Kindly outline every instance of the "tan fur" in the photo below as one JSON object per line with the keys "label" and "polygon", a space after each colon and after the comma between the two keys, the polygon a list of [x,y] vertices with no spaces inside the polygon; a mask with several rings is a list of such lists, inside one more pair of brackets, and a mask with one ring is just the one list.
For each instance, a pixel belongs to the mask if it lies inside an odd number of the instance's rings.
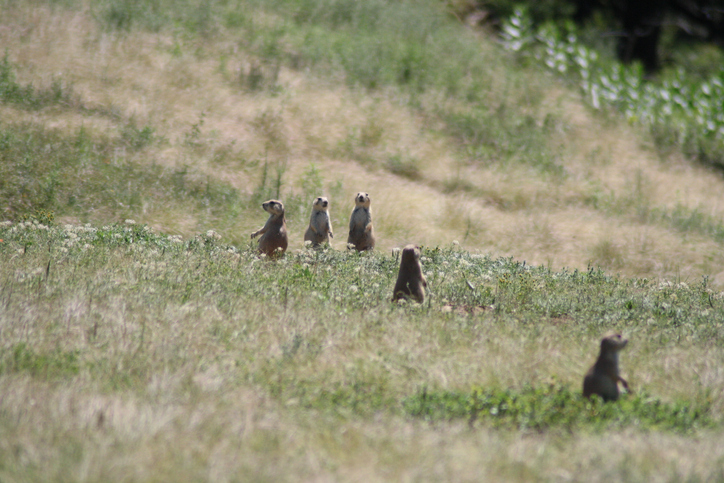
{"label": "tan fur", "polygon": [[369,194],[361,192],[356,194],[355,199],[355,207],[351,213],[348,239],[346,243],[353,245],[357,251],[374,250],[375,240],[373,230],[371,210],[370,206],[371,202]]}
{"label": "tan fur", "polygon": [[602,397],[606,401],[614,401],[618,399],[619,395],[618,383],[621,382],[625,389],[629,389],[627,381],[620,376],[619,367],[619,353],[626,345],[628,341],[619,334],[615,334],[602,338],[600,346],[600,353],[597,360],[584,377],[583,388],[583,396],[589,399],[592,394],[596,394]]}
{"label": "tan fur", "polygon": [[401,261],[397,281],[394,288],[392,302],[402,298],[411,298],[419,303],[423,303],[427,284],[426,280],[423,274],[420,259],[420,248],[414,245],[407,245],[402,251]]}
{"label": "tan fur", "polygon": [[329,212],[329,203],[326,197],[317,197],[313,203],[312,211],[309,224],[304,236],[304,241],[312,241],[312,247],[318,247],[325,243],[329,243],[329,239],[333,238],[333,234]]}
{"label": "tan fur", "polygon": [[270,257],[282,257],[288,246],[288,241],[285,217],[284,206],[282,202],[277,200],[268,200],[262,204],[263,209],[268,212],[270,216],[263,228],[251,234],[252,240],[257,236],[262,235],[259,240],[259,252],[265,254]]}

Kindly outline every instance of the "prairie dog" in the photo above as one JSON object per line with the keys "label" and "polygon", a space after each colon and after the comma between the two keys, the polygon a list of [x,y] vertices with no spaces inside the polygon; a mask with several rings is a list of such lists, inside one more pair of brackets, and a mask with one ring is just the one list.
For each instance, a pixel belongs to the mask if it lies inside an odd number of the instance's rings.
{"label": "prairie dog", "polygon": [[392,302],[402,298],[411,298],[415,300],[419,303],[423,303],[424,299],[424,289],[428,286],[422,271],[420,259],[420,248],[414,245],[407,245],[402,251],[401,261],[397,281],[394,288]]}
{"label": "prairie dog", "polygon": [[606,401],[614,401],[618,399],[619,395],[618,382],[621,382],[624,388],[629,389],[627,381],[620,376],[619,367],[619,353],[626,345],[628,341],[619,334],[615,334],[602,338],[600,346],[600,353],[598,359],[585,375],[583,383],[583,396],[589,399],[592,394],[596,394],[602,397]]}
{"label": "prairie dog", "polygon": [[322,244],[329,243],[329,239],[333,238],[333,234],[331,222],[329,214],[329,203],[327,197],[318,197],[313,201],[312,211],[309,224],[304,236],[304,241],[312,241],[312,247],[318,247]]}
{"label": "prairie dog", "polygon": [[355,207],[351,213],[349,229],[348,244],[352,244],[357,251],[372,250],[375,245],[375,238],[373,232],[371,209],[370,205],[372,201],[367,193],[361,192],[356,194],[355,199]]}
{"label": "prairie dog", "polygon": [[270,216],[264,226],[258,231],[251,233],[252,240],[258,235],[262,235],[259,240],[259,252],[265,254],[270,257],[278,256],[282,256],[286,250],[288,245],[288,241],[285,218],[284,206],[282,202],[277,200],[269,200],[261,204],[263,209],[268,212]]}

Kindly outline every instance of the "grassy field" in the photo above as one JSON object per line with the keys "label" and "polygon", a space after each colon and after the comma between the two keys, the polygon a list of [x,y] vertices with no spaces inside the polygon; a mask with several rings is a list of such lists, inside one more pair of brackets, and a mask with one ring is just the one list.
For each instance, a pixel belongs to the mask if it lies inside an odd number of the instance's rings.
{"label": "grassy field", "polygon": [[[54,226],[26,222],[0,228],[3,265],[0,364],[0,475],[4,481],[210,480],[217,481],[382,480],[520,480],[540,479],[605,480],[717,480],[723,477],[722,418],[724,299],[705,285],[618,279],[599,270],[554,272],[513,261],[469,254],[457,247],[424,250],[423,263],[432,291],[424,305],[390,303],[397,261],[390,255],[303,251],[276,262],[263,261],[251,251],[223,244],[214,231],[183,241],[179,237],[155,234],[146,226],[127,224],[104,226]],[[635,392],[617,403],[586,402],[579,393],[582,375],[595,358],[601,332],[619,330],[632,340],[622,357],[623,370]]]}
{"label": "grassy field", "polygon": [[[223,1],[0,1],[0,44],[6,48],[0,67],[0,216],[7,221],[0,226],[0,481],[481,481],[573,480],[724,481],[724,350],[724,235],[721,175],[673,151],[661,152],[648,135],[610,113],[592,113],[563,82],[509,57],[486,32],[467,29],[439,3],[326,0]],[[634,390],[615,405],[584,401],[579,394],[583,374],[594,360],[600,336],[615,329],[631,340],[622,357],[623,372]],[[271,263],[255,256],[248,234],[265,223],[262,200],[280,197],[287,207],[291,249],[283,260]],[[423,267],[431,289],[424,305],[390,303],[398,262],[391,250],[411,242],[423,245]],[[348,218],[356,191],[370,192],[379,250],[361,255],[344,251]],[[330,250],[310,253],[301,243],[313,197],[329,196],[335,237]]]}

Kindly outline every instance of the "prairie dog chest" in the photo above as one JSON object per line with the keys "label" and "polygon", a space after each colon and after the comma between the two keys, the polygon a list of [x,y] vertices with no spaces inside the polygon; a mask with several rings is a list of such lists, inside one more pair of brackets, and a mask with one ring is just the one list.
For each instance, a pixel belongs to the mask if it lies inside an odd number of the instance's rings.
{"label": "prairie dog chest", "polygon": [[311,219],[313,224],[317,225],[321,223],[323,223],[329,219],[329,215],[328,212],[319,210],[320,211],[314,211],[312,214]]}
{"label": "prairie dog chest", "polygon": [[351,217],[352,224],[356,226],[365,225],[369,223],[371,219],[371,215],[369,209],[362,207],[358,207],[353,210]]}

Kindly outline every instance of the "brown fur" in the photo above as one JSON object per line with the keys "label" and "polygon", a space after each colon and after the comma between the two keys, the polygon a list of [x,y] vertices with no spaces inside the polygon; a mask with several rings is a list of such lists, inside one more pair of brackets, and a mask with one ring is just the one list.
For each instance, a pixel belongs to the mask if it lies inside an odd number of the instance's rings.
{"label": "brown fur", "polygon": [[619,334],[615,334],[602,338],[600,346],[600,353],[597,360],[584,377],[583,388],[583,396],[589,399],[592,394],[597,394],[606,401],[614,401],[618,399],[619,395],[618,383],[621,382],[624,388],[629,389],[627,381],[620,376],[619,367],[619,353],[626,345],[628,341]]}
{"label": "brown fur", "polygon": [[282,202],[277,200],[268,200],[262,204],[263,209],[268,212],[270,216],[263,228],[251,234],[252,239],[259,235],[262,235],[259,240],[259,252],[265,254],[270,257],[282,257],[288,246],[288,241],[285,217],[284,206]]}
{"label": "brown fur", "polygon": [[318,247],[325,243],[329,243],[329,239],[333,238],[333,234],[329,212],[329,203],[326,197],[317,197],[313,203],[312,211],[309,224],[304,236],[304,241],[311,241],[314,248]]}
{"label": "brown fur", "polygon": [[353,245],[357,251],[373,250],[375,245],[375,239],[373,231],[371,209],[370,205],[372,201],[367,193],[359,192],[355,197],[355,207],[351,213],[348,239],[346,243]]}
{"label": "brown fur", "polygon": [[420,248],[414,245],[407,245],[402,251],[401,261],[397,281],[394,288],[392,302],[402,298],[411,298],[419,303],[423,303],[427,284],[426,280],[423,274],[420,259]]}

